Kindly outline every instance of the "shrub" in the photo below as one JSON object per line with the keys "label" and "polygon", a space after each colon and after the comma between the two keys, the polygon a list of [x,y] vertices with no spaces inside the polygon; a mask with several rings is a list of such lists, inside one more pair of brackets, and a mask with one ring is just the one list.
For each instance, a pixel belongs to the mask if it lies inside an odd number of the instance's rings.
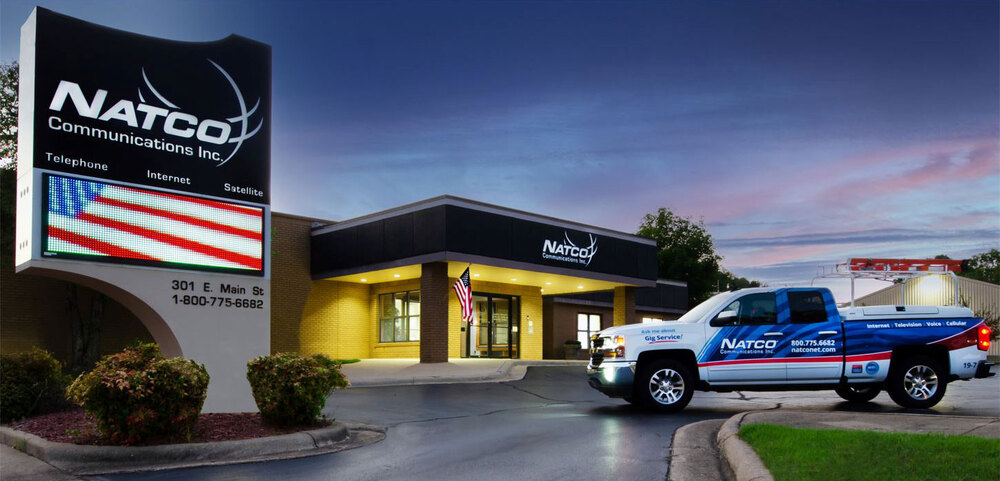
{"label": "shrub", "polygon": [[69,384],[70,377],[62,372],[62,364],[48,352],[37,347],[29,352],[0,355],[0,422],[8,422],[29,416],[63,409],[69,405],[64,396],[65,387]]}
{"label": "shrub", "polygon": [[155,436],[173,436],[182,432],[188,435],[198,416],[205,400],[209,376],[204,366],[183,358],[164,358],[155,344],[147,343],[130,347],[119,353],[102,357],[92,371],[80,375],[67,390],[67,396],[96,419],[98,428],[104,436],[123,444],[131,444],[147,440]]}
{"label": "shrub", "polygon": [[344,388],[350,384],[341,371],[339,362],[319,354],[307,357],[291,353],[281,353],[255,358],[247,364],[247,378],[250,383],[255,401],[264,420],[270,423],[280,425],[300,425],[314,423],[319,416],[328,396],[334,388]]}

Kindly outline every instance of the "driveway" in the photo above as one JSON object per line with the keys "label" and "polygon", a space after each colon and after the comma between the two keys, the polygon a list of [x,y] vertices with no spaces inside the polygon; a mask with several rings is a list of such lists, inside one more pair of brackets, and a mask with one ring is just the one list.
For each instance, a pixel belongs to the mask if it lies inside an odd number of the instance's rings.
{"label": "driveway", "polygon": [[[668,468],[667,458],[673,433],[679,426],[706,419],[728,417],[741,411],[761,409],[858,410],[869,412],[908,412],[891,403],[885,394],[859,407],[842,402],[833,392],[697,393],[688,408],[674,415],[661,415],[634,408],[620,400],[607,398],[587,386],[583,370],[578,367],[530,368],[524,379],[517,382],[356,388],[334,393],[327,406],[327,414],[340,420],[389,426],[387,438],[380,443],[351,451],[293,460],[92,478],[114,480],[234,480],[238,479],[281,480],[551,480],[664,479]],[[996,400],[1000,379],[952,383],[944,400],[933,412],[954,415],[1000,416],[1000,404]]]}

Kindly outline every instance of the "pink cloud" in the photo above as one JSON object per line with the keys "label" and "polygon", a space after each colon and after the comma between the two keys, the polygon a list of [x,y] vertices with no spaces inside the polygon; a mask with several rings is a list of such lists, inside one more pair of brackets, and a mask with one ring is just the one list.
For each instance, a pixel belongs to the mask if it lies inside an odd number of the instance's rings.
{"label": "pink cloud", "polygon": [[[827,202],[846,202],[862,198],[883,197],[906,192],[910,192],[934,186],[935,187],[979,179],[983,177],[1000,175],[1000,153],[995,143],[967,146],[962,149],[942,152],[936,149],[926,151],[922,154],[927,160],[918,167],[902,171],[896,175],[869,179],[859,182],[853,181],[831,186],[816,199]],[[903,162],[907,158],[885,158],[884,163],[891,165]]]}
{"label": "pink cloud", "polygon": [[745,250],[738,252],[725,253],[724,265],[728,267],[737,268],[755,267],[801,261],[805,259],[818,257],[831,252],[831,245],[809,245],[807,246],[784,246]]}
{"label": "pink cloud", "polygon": [[[702,217],[708,222],[732,222],[757,212],[800,208],[811,203],[813,208],[824,210],[841,210],[859,203],[859,199],[869,200],[881,196],[888,196],[932,186],[1000,175],[1000,160],[996,141],[992,139],[930,142],[895,148],[865,152],[830,161],[815,161],[810,164],[771,169],[752,176],[728,176],[724,173],[682,186],[680,190],[688,192],[675,204],[681,213]],[[868,172],[881,172],[903,166],[919,158],[928,159],[917,168],[902,171],[898,174],[857,180]],[[761,235],[774,235],[772,229]],[[734,182],[733,177],[743,179]]]}

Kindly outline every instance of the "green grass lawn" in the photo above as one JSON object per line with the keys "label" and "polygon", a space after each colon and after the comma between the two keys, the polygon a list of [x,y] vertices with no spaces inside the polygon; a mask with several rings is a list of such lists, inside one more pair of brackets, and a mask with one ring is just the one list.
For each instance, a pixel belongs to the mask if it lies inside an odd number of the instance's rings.
{"label": "green grass lawn", "polygon": [[360,362],[360,359],[354,358],[352,359],[335,359],[335,362],[336,361],[343,365],[344,364],[350,364]]}
{"label": "green grass lawn", "polygon": [[1000,481],[1000,440],[963,436],[949,436],[934,434],[882,433],[863,431],[801,429],[769,424],[750,424],[742,427],[739,436],[753,447],[777,481],[894,480],[930,480],[935,481],[970,480]]}

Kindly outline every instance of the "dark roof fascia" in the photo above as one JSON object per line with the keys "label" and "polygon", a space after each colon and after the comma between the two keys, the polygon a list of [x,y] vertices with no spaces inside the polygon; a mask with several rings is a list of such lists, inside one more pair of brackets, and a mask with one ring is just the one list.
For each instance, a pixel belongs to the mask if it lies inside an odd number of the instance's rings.
{"label": "dark roof fascia", "polygon": [[473,210],[507,216],[524,220],[559,226],[566,228],[577,229],[629,241],[650,245],[657,245],[654,240],[644,237],[613,230],[527,212],[449,195],[443,195],[344,221],[329,226],[313,229],[312,236],[320,235],[345,229],[434,207],[447,205],[461,207]]}
{"label": "dark roof fascia", "polygon": [[452,261],[539,272],[566,276],[627,284],[644,287],[652,287],[656,284],[651,280],[594,272],[590,272],[558,267],[527,263],[450,251],[443,251],[429,254],[345,269],[324,272],[312,275],[313,280],[319,280],[411,265],[445,261]]}
{"label": "dark roof fascia", "polygon": [[335,221],[333,221],[322,219],[305,216],[272,211],[272,216],[276,216],[317,223],[327,224],[325,225],[335,224]]}

